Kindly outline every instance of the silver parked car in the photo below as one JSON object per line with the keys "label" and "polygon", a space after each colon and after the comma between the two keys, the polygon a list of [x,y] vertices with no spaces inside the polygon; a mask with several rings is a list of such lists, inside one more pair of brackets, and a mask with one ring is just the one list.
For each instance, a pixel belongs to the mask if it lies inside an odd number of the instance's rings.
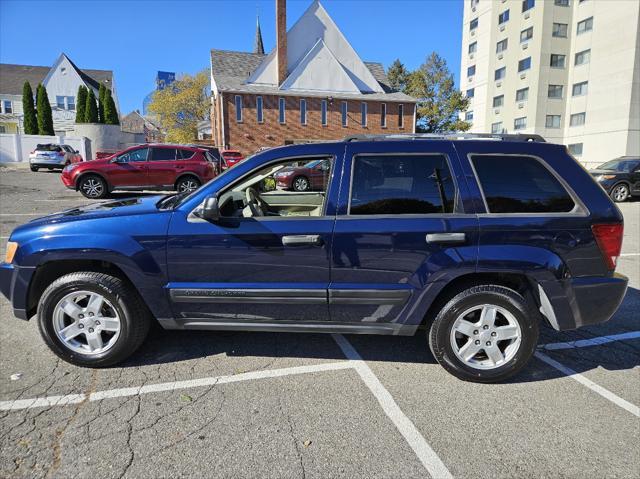
{"label": "silver parked car", "polygon": [[73,163],[78,163],[84,161],[79,152],[68,145],[46,144],[38,144],[35,150],[30,153],[29,158],[30,167],[31,171],[37,171],[41,168],[46,168],[49,170],[58,169],[62,170],[66,166]]}

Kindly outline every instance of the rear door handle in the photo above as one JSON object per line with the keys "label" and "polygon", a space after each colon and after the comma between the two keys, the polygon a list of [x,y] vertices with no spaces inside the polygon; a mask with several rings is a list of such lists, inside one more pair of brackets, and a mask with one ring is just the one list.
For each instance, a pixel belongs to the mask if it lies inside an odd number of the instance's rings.
{"label": "rear door handle", "polygon": [[319,246],[323,243],[322,239],[320,235],[289,235],[282,237],[282,244],[285,246],[293,246],[310,245]]}
{"label": "rear door handle", "polygon": [[441,243],[462,243],[466,242],[466,237],[465,233],[431,233],[426,235],[426,242],[430,244]]}

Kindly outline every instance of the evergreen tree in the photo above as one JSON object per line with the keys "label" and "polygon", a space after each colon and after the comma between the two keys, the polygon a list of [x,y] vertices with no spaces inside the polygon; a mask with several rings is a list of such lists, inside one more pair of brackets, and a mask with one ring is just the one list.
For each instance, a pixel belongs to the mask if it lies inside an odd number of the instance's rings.
{"label": "evergreen tree", "polygon": [[53,123],[51,106],[49,102],[48,95],[45,87],[39,84],[36,91],[37,115],[38,135],[54,135]]}
{"label": "evergreen tree", "polygon": [[105,109],[104,107],[105,123],[107,124],[114,125],[118,125],[119,121],[118,114],[115,103],[112,96],[111,90],[105,88]]}
{"label": "evergreen tree", "polygon": [[86,108],[86,100],[88,92],[84,85],[80,85],[78,89],[76,101],[76,116],[75,123],[85,123]]}
{"label": "evergreen tree", "polygon": [[98,111],[96,99],[93,89],[89,88],[89,92],[86,99],[85,108],[85,123],[98,123]]}
{"label": "evergreen tree", "polygon": [[396,59],[389,68],[387,74],[389,84],[394,90],[401,91],[405,89],[408,76],[409,76],[409,72],[404,65],[399,59]]}
{"label": "evergreen tree", "polygon": [[100,84],[99,90],[98,101],[98,107],[99,123],[105,123],[105,110],[106,92],[107,90],[103,84]]}
{"label": "evergreen tree", "polygon": [[33,92],[29,82],[25,81],[23,88],[23,95],[22,99],[24,119],[23,124],[24,133],[31,135],[38,135],[38,128],[37,117],[34,102]]}
{"label": "evergreen tree", "polygon": [[468,109],[469,101],[455,86],[454,78],[447,66],[446,60],[434,52],[427,57],[426,62],[413,72],[408,75],[404,92],[418,99],[416,115],[416,131],[420,132],[433,133],[452,131],[466,131],[471,127],[470,123],[460,119],[460,115]]}

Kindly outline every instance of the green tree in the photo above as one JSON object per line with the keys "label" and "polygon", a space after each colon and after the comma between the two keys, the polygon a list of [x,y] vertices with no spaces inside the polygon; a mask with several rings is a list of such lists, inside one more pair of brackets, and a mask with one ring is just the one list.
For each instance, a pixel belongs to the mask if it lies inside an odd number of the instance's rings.
{"label": "green tree", "polygon": [[105,103],[106,97],[105,99],[107,89],[105,88],[104,84],[100,84],[98,98],[98,114],[100,123],[105,123]]}
{"label": "green tree", "polygon": [[427,58],[424,64],[418,69],[409,75],[406,82],[405,93],[418,99],[416,118],[416,131],[430,133],[434,133],[450,131],[466,131],[471,127],[470,123],[460,119],[460,115],[467,110],[469,101],[455,86],[453,76],[447,66],[445,59],[433,52]]}
{"label": "green tree", "polygon": [[105,88],[104,99],[104,123],[112,125],[119,125],[119,119],[117,109],[110,89]]}
{"label": "green tree", "polygon": [[149,108],[150,111],[158,116],[161,125],[161,129],[167,131],[166,142],[186,143],[197,139],[197,128],[198,122],[207,119],[210,111],[209,97],[207,95],[207,87],[209,83],[209,73],[207,69],[194,75],[184,75],[168,88],[154,92]]}
{"label": "green tree", "polygon": [[93,89],[89,88],[88,94],[86,98],[85,107],[85,123],[98,123],[98,112],[95,94],[94,95]]}
{"label": "green tree", "polygon": [[53,123],[51,106],[49,102],[48,95],[45,87],[39,84],[36,91],[37,116],[38,134],[41,135],[54,135]]}
{"label": "green tree", "polygon": [[24,119],[23,124],[24,134],[37,135],[38,133],[38,127],[36,111],[34,104],[34,98],[31,86],[29,82],[25,80],[23,87],[23,92],[22,99]]}
{"label": "green tree", "polygon": [[86,107],[87,89],[84,85],[80,85],[78,89],[76,101],[76,116],[75,123],[85,123]]}
{"label": "green tree", "polygon": [[396,59],[388,69],[387,76],[389,81],[389,85],[395,90],[400,91],[404,91],[409,73],[409,72],[404,65],[399,59]]}

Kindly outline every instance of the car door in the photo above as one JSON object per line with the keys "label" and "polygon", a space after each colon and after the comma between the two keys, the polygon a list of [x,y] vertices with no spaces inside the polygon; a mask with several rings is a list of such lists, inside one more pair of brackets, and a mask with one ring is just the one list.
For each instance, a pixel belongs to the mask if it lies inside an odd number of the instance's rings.
{"label": "car door", "polygon": [[133,188],[146,186],[148,183],[147,159],[149,148],[145,147],[125,151],[111,161],[105,171],[111,184],[117,187]]}
{"label": "car door", "polygon": [[177,149],[173,147],[155,146],[151,148],[151,154],[148,162],[149,176],[149,185],[156,187],[168,187],[173,188],[177,175],[184,166],[177,155]]}
{"label": "car door", "polygon": [[330,315],[333,322],[365,324],[390,332],[399,331],[403,324],[416,326],[421,322],[438,289],[438,283],[444,284],[453,276],[474,271],[477,256],[478,220],[469,204],[466,183],[461,173],[458,158],[450,141],[416,140],[411,142],[351,142],[346,149],[344,172],[332,245],[331,283],[329,290]]}
{"label": "car door", "polygon": [[[329,319],[327,299],[327,290],[330,278],[329,255],[334,224],[338,184],[330,181],[326,192],[301,193],[306,197],[312,194],[325,197],[321,209],[307,208],[302,200],[298,205],[291,202],[290,215],[251,217],[238,216],[230,217],[222,216],[219,221],[213,222],[195,219],[192,211],[179,210],[174,213],[169,227],[167,256],[169,279],[169,293],[177,320],[187,327],[194,325],[216,324],[218,328],[233,323],[236,328],[244,324],[249,329],[282,329],[289,322],[313,324],[324,323]],[[252,158],[251,162],[209,184],[204,191],[210,195],[215,195],[224,202],[220,212],[227,208],[229,194],[233,197],[232,208],[237,207],[244,193],[233,190],[267,165],[280,166],[282,161],[303,160],[309,161],[319,156],[330,158],[333,164],[332,172],[339,179],[343,150],[337,146],[321,145],[311,157],[298,156],[296,147],[287,151],[287,158],[279,158],[275,152],[267,152]],[[265,193],[294,195],[299,193],[272,190]],[[274,187],[275,181],[271,175],[262,184]],[[303,150],[308,155],[308,148]]]}
{"label": "car door", "polygon": [[634,195],[640,195],[640,163],[639,161],[631,171],[630,175],[631,193]]}

